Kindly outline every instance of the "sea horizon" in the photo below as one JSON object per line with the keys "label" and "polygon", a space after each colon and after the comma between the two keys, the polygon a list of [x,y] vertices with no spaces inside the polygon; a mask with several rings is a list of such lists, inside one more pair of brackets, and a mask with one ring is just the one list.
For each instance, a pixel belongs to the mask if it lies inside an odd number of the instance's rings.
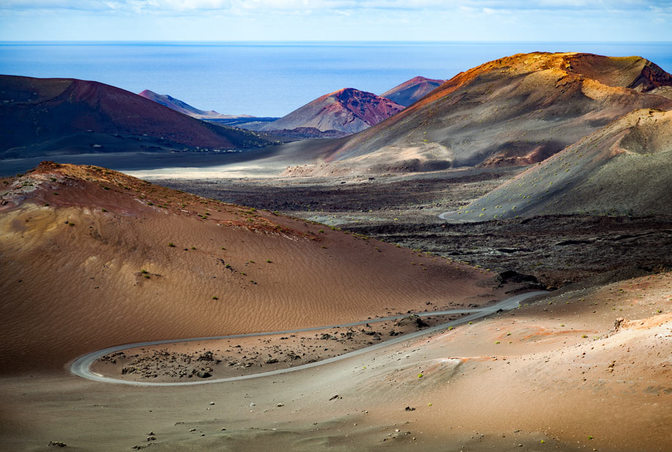
{"label": "sea horizon", "polygon": [[641,56],[672,72],[672,48],[667,41],[642,42],[518,41],[497,42],[479,41],[130,41],[0,41],[0,74],[50,78],[73,78],[98,81],[137,93],[146,89],[162,94],[168,94],[200,109],[217,111],[223,114],[246,114],[263,117],[280,117],[324,94],[348,87],[380,94],[401,83],[416,76],[447,80],[459,73],[489,61],[513,54],[540,51],[586,52],[612,56]]}

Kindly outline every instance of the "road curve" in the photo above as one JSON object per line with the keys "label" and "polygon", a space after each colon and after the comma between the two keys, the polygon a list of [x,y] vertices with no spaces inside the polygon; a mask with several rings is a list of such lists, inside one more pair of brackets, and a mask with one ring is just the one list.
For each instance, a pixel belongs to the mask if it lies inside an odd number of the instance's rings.
{"label": "road curve", "polygon": [[139,386],[179,386],[209,384],[245,380],[283,374],[319,366],[331,363],[366,353],[429,334],[485,317],[500,311],[507,311],[517,308],[522,301],[530,298],[549,293],[545,291],[534,291],[513,296],[488,307],[468,310],[458,310],[427,312],[414,314],[423,317],[439,315],[471,313],[470,315],[422,330],[393,338],[374,345],[322,360],[294,367],[248,375],[224,378],[179,382],[159,382],[129,381],[101,375],[90,370],[91,365],[98,359],[105,355],[132,348],[173,343],[202,341],[295,333],[341,327],[348,327],[403,318],[413,314],[398,315],[338,325],[314,327],[292,330],[211,337],[207,337],[153,341],[122,345],[107,348],[84,355],[74,360],[70,367],[71,374],[94,381]]}

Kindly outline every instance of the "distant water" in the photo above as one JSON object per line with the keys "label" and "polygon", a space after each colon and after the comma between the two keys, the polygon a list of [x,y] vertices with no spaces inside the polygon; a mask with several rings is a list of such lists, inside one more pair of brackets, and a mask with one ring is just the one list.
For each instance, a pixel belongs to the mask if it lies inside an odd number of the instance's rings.
{"label": "distant water", "polygon": [[41,77],[68,77],[100,81],[135,92],[149,89],[162,94],[169,94],[202,109],[212,109],[227,114],[250,114],[258,116],[281,116],[323,94],[345,87],[352,87],[379,94],[400,83],[417,75],[433,78],[447,79],[462,71],[500,57],[522,52],[541,51],[580,51],[615,56],[639,55],[651,60],[668,71],[672,71],[672,44],[668,43],[314,43],[0,43],[0,73]]}

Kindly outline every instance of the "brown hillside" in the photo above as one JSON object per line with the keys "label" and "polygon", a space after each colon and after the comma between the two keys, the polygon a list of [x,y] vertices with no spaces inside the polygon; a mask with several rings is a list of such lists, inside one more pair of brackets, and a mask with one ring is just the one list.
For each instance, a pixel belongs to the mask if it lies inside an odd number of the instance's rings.
{"label": "brown hillside", "polygon": [[213,110],[205,111],[192,106],[181,100],[166,94],[159,94],[149,90],[144,90],[137,95],[153,101],[185,115],[204,120],[211,119],[225,119],[252,118],[248,115],[227,115],[219,113]]}
{"label": "brown hillside", "polygon": [[328,171],[341,167],[373,171],[403,170],[412,171],[450,166],[493,165],[525,165],[541,161],[634,109],[649,107],[664,109],[672,109],[672,100],[663,96],[672,84],[672,77],[650,61],[639,57],[620,58],[578,53],[534,53],[515,55],[490,62],[459,74],[421,100],[389,120],[350,138],[338,147],[326,160],[332,164]]}
{"label": "brown hillside", "polygon": [[672,209],[669,203],[672,184],[672,111],[666,112],[646,109],[633,112],[592,134],[491,192],[457,212],[446,216],[446,219],[478,221],[488,219],[545,214],[650,215],[672,215]]}

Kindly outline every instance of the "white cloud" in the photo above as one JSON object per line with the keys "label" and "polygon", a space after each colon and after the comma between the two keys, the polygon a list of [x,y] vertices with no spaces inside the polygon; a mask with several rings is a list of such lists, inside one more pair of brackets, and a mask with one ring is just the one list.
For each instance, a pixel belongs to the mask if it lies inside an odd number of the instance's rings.
{"label": "white cloud", "polygon": [[121,36],[126,40],[341,40],[482,40],[529,41],[574,40],[578,41],[623,40],[623,29],[636,39],[653,41],[672,40],[672,0],[480,0],[137,0],[0,0],[0,40],[119,40]]}
{"label": "white cloud", "polygon": [[538,0],[533,2],[526,0],[308,0],[1,0],[0,9],[17,11],[34,9],[43,10],[54,10],[63,9],[101,11],[121,11],[128,10],[163,13],[191,11],[233,10],[246,11],[284,11],[361,10],[384,9],[412,10],[429,9],[440,11],[458,10],[462,7],[471,8],[488,13],[504,10],[614,10],[653,9],[669,11],[672,7],[668,0]]}

